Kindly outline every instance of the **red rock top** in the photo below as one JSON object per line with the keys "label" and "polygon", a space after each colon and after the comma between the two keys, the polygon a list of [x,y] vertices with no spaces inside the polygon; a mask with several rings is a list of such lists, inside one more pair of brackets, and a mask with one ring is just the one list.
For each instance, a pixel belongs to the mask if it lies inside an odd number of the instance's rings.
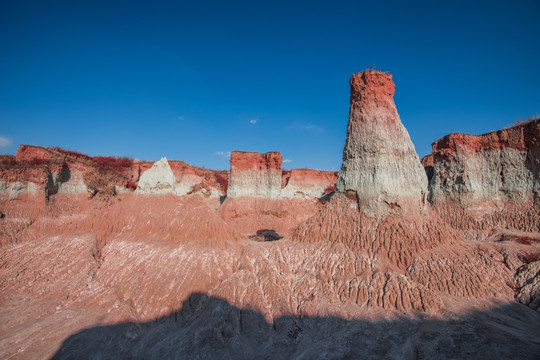
{"label": "red rock top", "polygon": [[365,71],[352,75],[350,80],[351,92],[350,100],[351,104],[356,101],[361,101],[366,104],[371,102],[377,106],[388,106],[390,101],[392,106],[393,106],[392,98],[395,92],[395,85],[392,79],[392,74],[374,70],[365,70]]}
{"label": "red rock top", "polygon": [[421,160],[421,164],[425,167],[433,167],[434,165],[434,159],[433,154],[427,154],[429,155],[425,155]]}
{"label": "red rock top", "polygon": [[31,161],[35,159],[42,160],[48,160],[52,157],[52,153],[48,149],[36,146],[24,145],[20,145],[17,151],[16,156],[16,161]]}
{"label": "red rock top", "polygon": [[253,152],[233,151],[230,158],[231,172],[239,170],[256,170],[275,169],[281,171],[282,167],[282,154],[279,152],[268,152],[264,154]]}
{"label": "red rock top", "polygon": [[512,148],[520,150],[524,150],[532,146],[540,147],[540,118],[538,118],[513,127],[480,135],[471,135],[459,133],[453,133],[445,136],[432,144],[433,155],[443,157],[451,157],[460,148],[465,147],[477,152],[497,149]]}

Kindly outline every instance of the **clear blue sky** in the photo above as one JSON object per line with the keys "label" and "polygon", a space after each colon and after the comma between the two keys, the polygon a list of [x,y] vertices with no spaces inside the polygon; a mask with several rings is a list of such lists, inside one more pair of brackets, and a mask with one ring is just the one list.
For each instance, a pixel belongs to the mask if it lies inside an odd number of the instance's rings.
{"label": "clear blue sky", "polygon": [[0,153],[14,154],[19,144],[59,146],[93,155],[123,155],[152,161],[164,156],[215,169],[228,169],[228,151],[282,151],[286,168],[304,167],[339,170],[348,119],[350,75],[371,67],[392,73],[397,87],[394,100],[420,156],[430,152],[432,142],[450,132],[482,133],[508,126],[519,119],[540,113],[540,1],[316,1],[50,1],[0,0]]}

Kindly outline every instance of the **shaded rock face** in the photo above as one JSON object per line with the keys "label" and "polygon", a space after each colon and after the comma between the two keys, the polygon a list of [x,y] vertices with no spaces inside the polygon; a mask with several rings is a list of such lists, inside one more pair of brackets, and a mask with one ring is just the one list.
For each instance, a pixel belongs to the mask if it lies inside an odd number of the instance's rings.
{"label": "shaded rock face", "polygon": [[152,167],[143,173],[140,178],[138,183],[137,192],[143,194],[157,194],[174,193],[176,181],[173,173],[165,157],[162,158],[162,159],[154,163]]}
{"label": "shaded rock face", "polygon": [[270,152],[263,154],[252,152],[233,151],[231,154],[230,162],[231,166],[230,175],[227,193],[227,197],[232,198],[238,198],[247,197],[273,199],[279,199],[281,195],[282,169],[282,156],[280,152]]}
{"label": "shaded rock face", "polygon": [[383,215],[391,211],[408,209],[418,211],[424,208],[424,199],[427,193],[427,178],[408,133],[402,124],[393,101],[395,87],[390,74],[372,70],[367,70],[352,76],[350,81],[351,89],[349,120],[341,170],[337,182],[337,190],[343,193],[356,191],[361,212]]}
{"label": "shaded rock face", "polygon": [[434,165],[434,163],[433,154],[427,154],[429,155],[425,155],[421,160],[421,163],[425,170],[428,180],[428,184],[431,183],[431,179],[433,178],[434,169],[433,171]]}
{"label": "shaded rock face", "polygon": [[502,205],[508,200],[530,200],[540,195],[540,118],[528,123],[478,136],[457,133],[448,135],[433,143],[433,176],[430,186],[430,200],[434,203],[443,202],[449,200],[456,200],[466,207],[475,207],[479,202],[488,200],[496,206]]}

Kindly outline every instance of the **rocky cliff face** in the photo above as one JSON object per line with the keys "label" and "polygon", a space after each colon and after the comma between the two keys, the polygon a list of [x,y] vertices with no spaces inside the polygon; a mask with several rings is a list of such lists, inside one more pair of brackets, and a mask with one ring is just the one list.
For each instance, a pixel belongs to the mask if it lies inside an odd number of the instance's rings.
{"label": "rocky cliff face", "polygon": [[319,198],[330,192],[334,191],[337,178],[337,172],[330,172],[307,169],[293,169],[289,172],[283,175],[283,180],[284,186],[281,191],[281,196],[285,198],[314,199]]}
{"label": "rocky cliff face", "polygon": [[279,199],[281,195],[282,159],[281,153],[277,152],[270,152],[263,154],[252,152],[233,151],[231,154],[230,162],[231,166],[230,175],[227,193],[228,198],[236,198],[247,197],[271,199]]}
{"label": "rocky cliff face", "polygon": [[76,171],[81,169],[81,164],[67,162],[58,152],[51,149],[26,145],[21,145],[19,148],[15,157],[8,167],[7,164],[0,164],[0,195],[8,195],[10,199],[15,199],[20,197],[29,196],[47,197],[59,193],[67,193],[71,194],[82,193],[86,193],[86,187],[82,181],[82,172]]}
{"label": "rocky cliff face", "polygon": [[[251,235],[259,230],[270,229],[276,231],[281,235],[289,233],[300,223],[308,218],[316,212],[318,204],[314,199],[304,195],[300,198],[294,198],[282,197],[283,172],[282,167],[282,155],[278,152],[270,152],[263,154],[252,152],[233,151],[230,160],[231,168],[226,198],[219,210],[222,216],[227,222]],[[311,180],[325,183],[325,172],[319,174],[314,172],[311,174]],[[313,185],[310,180],[306,179],[310,184],[306,186],[304,194],[313,193]],[[302,180],[298,179],[293,181],[299,184]],[[290,178],[291,173],[287,174],[286,178]],[[295,192],[301,190],[296,187]]]}
{"label": "rocky cliff face", "polygon": [[489,200],[495,203],[502,203],[511,199],[520,201],[533,199],[540,196],[540,118],[529,123],[477,136],[457,133],[448,135],[438,140],[433,143],[433,167],[434,175],[430,185],[430,200],[434,203],[450,200],[457,200],[466,207],[473,206],[478,202]]}
{"label": "rocky cliff face", "polygon": [[433,174],[430,184],[429,200],[446,221],[455,227],[464,230],[485,231],[497,225],[526,231],[540,231],[540,207],[538,203],[540,192],[540,118],[509,128],[477,136],[464,134],[450,134],[433,143]]}
{"label": "rocky cliff face", "polygon": [[337,188],[341,193],[352,192],[356,193],[361,211],[372,214],[382,215],[397,210],[409,210],[418,211],[425,207],[424,200],[427,193],[427,178],[408,134],[401,122],[393,100],[395,87],[390,74],[372,70],[367,70],[352,76],[350,81],[351,89],[349,119],[341,169],[337,183]]}

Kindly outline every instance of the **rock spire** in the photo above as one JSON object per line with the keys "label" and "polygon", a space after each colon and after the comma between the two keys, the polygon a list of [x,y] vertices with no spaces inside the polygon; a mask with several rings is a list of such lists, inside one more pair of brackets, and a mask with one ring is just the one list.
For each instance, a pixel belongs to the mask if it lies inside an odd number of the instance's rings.
{"label": "rock spire", "polygon": [[382,215],[391,212],[407,210],[419,211],[425,207],[425,197],[427,193],[427,178],[407,131],[401,122],[393,100],[395,89],[391,74],[373,70],[366,70],[352,76],[350,81],[351,89],[349,119],[343,157],[343,161],[337,184],[338,191],[343,193],[352,192],[357,194],[360,211],[371,214]]}

